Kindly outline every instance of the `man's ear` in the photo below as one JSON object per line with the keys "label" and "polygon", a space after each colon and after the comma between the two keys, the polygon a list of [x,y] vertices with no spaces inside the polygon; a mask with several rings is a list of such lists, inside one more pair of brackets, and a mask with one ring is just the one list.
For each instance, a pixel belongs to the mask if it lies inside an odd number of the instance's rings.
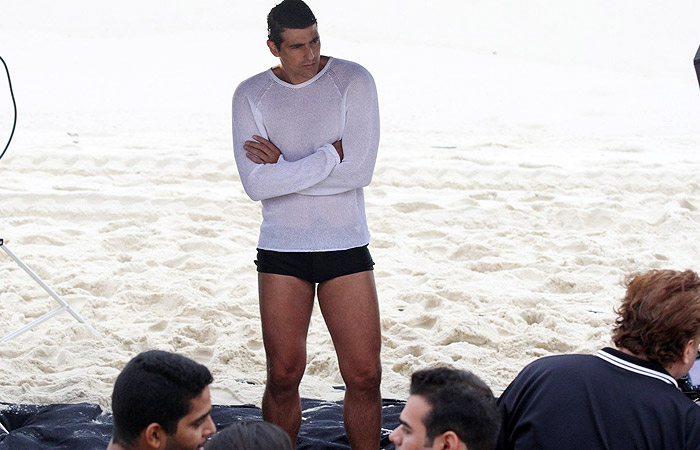
{"label": "man's ear", "polygon": [[279,52],[276,45],[275,44],[272,40],[268,40],[267,43],[268,47],[270,51],[275,57],[279,57]]}
{"label": "man's ear", "polygon": [[698,343],[695,339],[691,339],[686,345],[683,355],[683,362],[686,364],[690,364],[695,361],[698,351]]}
{"label": "man's ear", "polygon": [[444,450],[467,450],[466,446],[456,434],[456,433],[450,430],[446,432],[435,438],[434,444],[439,444],[436,447],[435,445],[432,447]]}
{"label": "man's ear", "polygon": [[141,434],[141,439],[146,448],[151,449],[160,449],[165,448],[166,443],[167,439],[167,434],[163,428],[160,424],[154,422],[148,425],[145,430]]}

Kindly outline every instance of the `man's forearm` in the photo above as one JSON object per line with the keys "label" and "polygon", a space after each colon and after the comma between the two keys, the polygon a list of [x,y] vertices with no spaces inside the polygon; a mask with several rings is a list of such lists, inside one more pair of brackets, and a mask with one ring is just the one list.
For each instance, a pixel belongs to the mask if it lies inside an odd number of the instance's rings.
{"label": "man's forearm", "polygon": [[341,161],[343,160],[344,156],[342,145],[342,140],[337,140],[339,141],[336,141],[332,144],[333,146],[336,150],[337,151]]}

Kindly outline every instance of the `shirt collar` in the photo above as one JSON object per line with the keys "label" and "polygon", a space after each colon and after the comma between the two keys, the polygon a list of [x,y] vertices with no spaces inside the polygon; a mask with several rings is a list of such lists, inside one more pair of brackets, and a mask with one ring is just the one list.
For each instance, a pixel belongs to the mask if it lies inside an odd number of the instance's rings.
{"label": "shirt collar", "polygon": [[607,347],[596,352],[596,356],[611,364],[633,373],[658,379],[668,384],[678,387],[677,381],[659,364],[655,362],[643,360],[615,349]]}

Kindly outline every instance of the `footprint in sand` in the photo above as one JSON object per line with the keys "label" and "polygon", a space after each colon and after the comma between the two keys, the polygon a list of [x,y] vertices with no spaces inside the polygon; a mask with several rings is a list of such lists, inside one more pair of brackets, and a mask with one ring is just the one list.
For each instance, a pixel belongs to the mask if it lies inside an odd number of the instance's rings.
{"label": "footprint in sand", "polygon": [[262,349],[263,345],[261,341],[259,340],[249,340],[247,343],[247,347],[251,350],[256,351]]}
{"label": "footprint in sand", "polygon": [[455,343],[464,342],[474,345],[481,346],[488,344],[491,341],[481,331],[472,329],[470,326],[464,325],[458,325],[457,327],[449,330],[441,335],[436,342],[437,345],[444,346]]}
{"label": "footprint in sand", "polygon": [[685,199],[680,201],[679,202],[680,207],[684,208],[690,211],[697,211],[697,207],[692,203],[689,201]]}
{"label": "footprint in sand", "polygon": [[545,317],[545,313],[540,310],[526,310],[521,313],[521,317],[526,321],[528,325],[531,325],[539,323],[543,321]]}
{"label": "footprint in sand", "polygon": [[462,261],[467,260],[480,259],[487,256],[495,256],[496,254],[495,250],[486,246],[478,244],[463,244],[458,247],[454,250],[450,256],[451,261],[452,260]]}
{"label": "footprint in sand", "polygon": [[412,327],[425,329],[429,330],[434,328],[437,322],[438,318],[433,314],[423,313],[409,321],[407,324]]}
{"label": "footprint in sand", "polygon": [[152,331],[158,332],[160,331],[164,331],[168,326],[169,322],[166,320],[161,320],[156,323],[150,326],[149,325],[149,330]]}
{"label": "footprint in sand", "polygon": [[214,354],[213,349],[206,347],[198,347],[192,354],[193,359],[197,361],[201,364],[206,364],[210,362]]}
{"label": "footprint in sand", "polygon": [[419,231],[408,233],[408,236],[414,238],[418,238],[426,240],[437,239],[441,239],[447,236],[446,233],[439,230],[423,230]]}
{"label": "footprint in sand", "polygon": [[398,203],[394,205],[394,208],[403,213],[419,212],[419,211],[440,209],[439,206],[431,203],[423,202],[406,202],[404,203]]}

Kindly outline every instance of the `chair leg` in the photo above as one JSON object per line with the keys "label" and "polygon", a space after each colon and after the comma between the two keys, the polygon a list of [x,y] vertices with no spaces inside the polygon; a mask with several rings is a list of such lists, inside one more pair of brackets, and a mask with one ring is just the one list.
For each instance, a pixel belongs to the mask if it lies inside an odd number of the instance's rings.
{"label": "chair leg", "polygon": [[79,322],[87,326],[95,335],[99,334],[95,328],[85,319],[79,314],[62,298],[52,289],[30,268],[5,245],[3,239],[0,239],[0,248],[13,259],[15,263],[34,279],[46,292],[58,302],[60,306],[39,318],[33,321],[21,328],[1,338],[0,339],[0,344],[5,342],[17,336],[47,320],[62,311],[66,310]]}

